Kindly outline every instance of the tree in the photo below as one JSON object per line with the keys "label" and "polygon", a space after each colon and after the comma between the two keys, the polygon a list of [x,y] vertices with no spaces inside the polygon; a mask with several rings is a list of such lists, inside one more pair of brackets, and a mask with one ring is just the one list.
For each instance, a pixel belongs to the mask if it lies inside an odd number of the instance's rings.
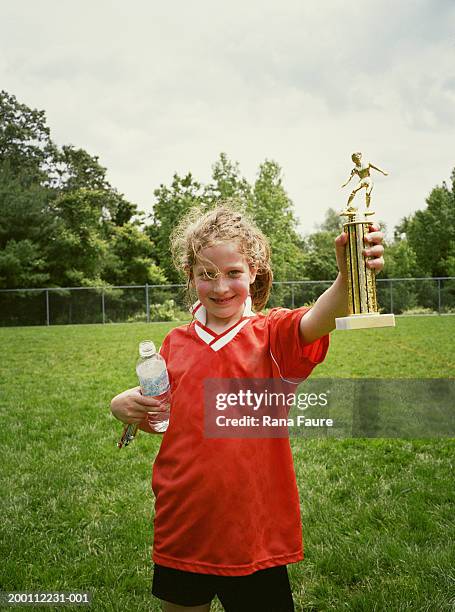
{"label": "tree", "polygon": [[93,286],[101,283],[100,275],[107,246],[101,235],[101,229],[103,221],[102,214],[105,197],[104,191],[79,189],[72,192],[62,192],[53,203],[53,213],[55,217],[55,226],[47,246],[47,259],[52,281],[57,286]]}
{"label": "tree", "polygon": [[4,248],[9,240],[19,241],[27,238],[35,242],[39,242],[44,232],[48,231],[52,223],[48,208],[50,199],[49,192],[38,184],[23,185],[22,176],[15,176],[10,169],[0,164],[0,248]]}
{"label": "tree", "polygon": [[325,214],[324,221],[319,225],[319,229],[305,238],[305,275],[311,280],[332,280],[336,278],[338,271],[335,254],[335,238],[341,233],[343,219],[334,209],[328,208]]}
{"label": "tree", "polygon": [[338,271],[335,254],[335,237],[340,232],[319,231],[310,235],[305,241],[305,275],[311,280],[333,280],[337,277]]}
{"label": "tree", "polygon": [[342,229],[343,219],[340,215],[336,210],[332,208],[328,208],[325,214],[324,221],[319,225],[318,230],[325,232],[331,232],[335,237],[341,233]]}
{"label": "tree", "polygon": [[[2,90],[0,98],[0,246],[3,250],[0,266],[0,284],[5,287],[36,286],[44,283],[52,285],[87,285],[99,283],[112,226],[119,227],[129,223],[140,223],[132,220],[141,216],[136,205],[129,202],[107,181],[105,168],[99,164],[98,157],[67,144],[60,149],[52,142],[44,111],[32,110],[13,96]],[[129,252],[123,252],[123,265],[128,266]]]}
{"label": "tree", "polygon": [[41,287],[47,282],[49,275],[46,271],[46,261],[42,256],[38,245],[27,239],[19,241],[9,240],[5,247],[0,252],[0,288],[18,288]]}
{"label": "tree", "polygon": [[129,222],[120,227],[115,225],[111,229],[102,272],[102,277],[105,282],[114,285],[143,284],[165,284],[167,280],[165,274],[155,263],[153,246],[147,235],[136,226]]}
{"label": "tree", "polygon": [[158,266],[162,269],[168,280],[172,283],[180,283],[182,279],[174,267],[170,251],[170,237],[173,229],[180,218],[193,206],[198,205],[207,207],[204,197],[204,191],[202,185],[193,179],[192,173],[188,173],[184,178],[175,174],[170,188],[162,184],[154,192],[156,199],[153,210],[152,219],[152,224],[147,227],[146,231],[154,246],[154,252]]}
{"label": "tree", "polygon": [[445,182],[441,185],[434,188],[426,200],[427,205],[426,209],[417,211],[406,220],[406,235],[410,246],[415,253],[417,266],[425,275],[436,276],[449,276],[455,273],[455,214],[455,168],[451,176],[452,185],[450,190]]}
{"label": "tree", "polygon": [[228,158],[226,154],[222,152],[218,159],[212,167],[212,183],[206,186],[204,193],[204,199],[208,205],[214,205],[221,200],[226,199],[234,199],[243,203],[245,208],[252,198],[252,188],[246,179],[241,176],[238,162],[231,162]]}
{"label": "tree", "polygon": [[83,149],[77,149],[70,145],[64,145],[59,153],[59,169],[60,175],[57,189],[67,192],[75,191],[79,189],[86,189],[105,193],[105,202],[103,209],[105,219],[111,221],[117,226],[121,226],[130,221],[139,214],[136,205],[126,200],[108,181],[106,177],[107,169],[99,164],[99,157],[91,155]]}
{"label": "tree", "polygon": [[52,179],[56,170],[57,150],[50,137],[50,131],[46,124],[46,120],[44,111],[33,110],[18,102],[15,96],[1,90],[0,95],[0,162],[2,166],[10,169],[13,174],[20,175],[26,184],[39,183],[45,183]]}
{"label": "tree", "polygon": [[419,276],[420,272],[417,263],[416,255],[408,240],[404,236],[403,238],[397,239],[391,244],[386,247],[386,252],[384,274],[384,278],[414,278]]}
{"label": "tree", "polygon": [[[399,238],[396,238],[394,242],[386,247],[385,267],[381,276],[386,279],[389,278],[393,279],[406,278],[412,279],[421,275],[417,265],[415,253],[402,231]],[[378,284],[378,291],[383,291],[382,298],[383,301],[390,299],[390,291],[393,291],[393,305],[395,314],[417,307],[420,291],[425,288],[419,281],[415,282],[411,281],[395,281],[392,287],[392,283]]]}
{"label": "tree", "polygon": [[77,149],[70,145],[64,145],[59,153],[60,171],[61,172],[58,187],[63,190],[68,191],[72,191],[83,188],[88,189],[110,191],[112,188],[106,178],[106,169],[98,163],[98,156],[92,156],[83,149]]}
{"label": "tree", "polygon": [[298,280],[302,278],[304,273],[303,240],[298,234],[297,223],[293,210],[293,204],[283,186],[280,166],[274,161],[266,160],[260,167],[253,191],[253,197],[248,206],[248,210],[260,228],[268,238],[271,246],[274,277],[276,281],[293,280]]}
{"label": "tree", "polygon": [[109,198],[107,206],[112,223],[117,226],[120,227],[134,221],[132,220],[135,218],[141,219],[144,217],[144,213],[138,211],[137,205],[132,203],[125,199],[123,195],[114,190],[109,193]]}
{"label": "tree", "polygon": [[46,240],[53,228],[53,218],[49,211],[49,204],[50,198],[49,191],[36,183],[30,184],[20,176],[14,176],[12,170],[0,164],[0,288],[37,287],[48,281],[47,263],[44,251]]}

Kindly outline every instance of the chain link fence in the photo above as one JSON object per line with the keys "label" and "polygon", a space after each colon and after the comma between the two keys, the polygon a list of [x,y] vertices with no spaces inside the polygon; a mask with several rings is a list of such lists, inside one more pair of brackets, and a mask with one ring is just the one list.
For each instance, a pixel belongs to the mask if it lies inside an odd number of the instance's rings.
{"label": "chain link fence", "polygon": [[[0,326],[110,323],[168,321],[185,321],[190,319],[186,302],[184,285],[133,285],[110,287],[79,287],[0,290]],[[413,278],[377,279],[378,301],[383,311],[398,314],[446,314],[455,313],[455,277],[438,277],[434,278]],[[334,281],[288,281],[273,283],[273,288],[267,307],[283,306],[293,308],[313,303]]]}

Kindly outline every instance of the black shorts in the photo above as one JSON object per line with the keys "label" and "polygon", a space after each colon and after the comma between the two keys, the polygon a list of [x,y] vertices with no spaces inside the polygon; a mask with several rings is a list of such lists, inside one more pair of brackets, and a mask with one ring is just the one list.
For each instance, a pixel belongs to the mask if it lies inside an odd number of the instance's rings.
{"label": "black shorts", "polygon": [[286,566],[278,566],[258,571],[252,574],[241,576],[221,576],[187,572],[155,564],[152,588],[152,594],[162,600],[182,606],[196,606],[208,603],[217,595],[226,612],[293,612],[294,608],[291,590]]}

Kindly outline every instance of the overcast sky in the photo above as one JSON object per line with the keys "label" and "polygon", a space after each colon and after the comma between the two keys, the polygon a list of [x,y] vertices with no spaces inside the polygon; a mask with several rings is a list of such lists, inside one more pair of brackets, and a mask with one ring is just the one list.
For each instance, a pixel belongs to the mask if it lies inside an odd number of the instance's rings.
{"label": "overcast sky", "polygon": [[352,151],[362,151],[367,159],[390,172],[388,178],[377,173],[372,205],[391,230],[402,217],[423,206],[431,188],[449,178],[455,163],[455,0],[318,1],[220,0],[121,0],[13,0],[1,5],[0,87],[33,108],[44,109],[54,142],[84,148],[108,168],[109,181],[145,212],[152,209],[154,188],[170,183],[173,174],[190,172],[203,183],[210,179],[212,165],[222,151],[239,164],[244,177],[253,182],[261,161],[274,158],[283,169],[284,185],[293,202],[303,232],[310,232],[322,221],[327,207],[342,209],[351,189],[339,187],[350,176]]}

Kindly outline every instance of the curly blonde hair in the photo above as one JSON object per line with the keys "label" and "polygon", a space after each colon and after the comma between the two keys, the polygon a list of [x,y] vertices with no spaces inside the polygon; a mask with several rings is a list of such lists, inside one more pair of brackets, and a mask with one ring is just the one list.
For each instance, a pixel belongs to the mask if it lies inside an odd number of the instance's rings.
{"label": "curly blonde hair", "polygon": [[270,247],[267,239],[262,232],[256,225],[241,209],[237,202],[230,200],[226,200],[219,203],[216,207],[205,212],[199,207],[193,207],[180,221],[173,231],[171,237],[171,250],[175,267],[187,277],[187,295],[189,302],[192,302],[192,291],[193,267],[198,263],[205,263],[200,251],[213,245],[225,242],[236,242],[239,247],[239,251],[245,258],[249,266],[254,267],[257,271],[255,280],[250,286],[250,293],[254,310],[259,312],[266,304],[271,290],[273,277],[270,260]]}

